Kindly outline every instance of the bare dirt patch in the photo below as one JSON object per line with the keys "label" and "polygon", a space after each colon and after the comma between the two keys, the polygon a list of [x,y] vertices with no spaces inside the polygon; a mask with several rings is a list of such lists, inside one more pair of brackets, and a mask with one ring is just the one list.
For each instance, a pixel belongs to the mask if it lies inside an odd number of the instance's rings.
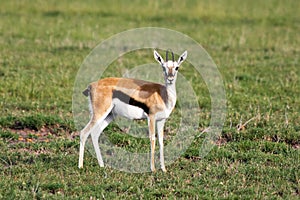
{"label": "bare dirt patch", "polygon": [[80,134],[78,133],[80,132],[70,132],[69,130],[65,130],[58,125],[48,127],[44,126],[39,129],[40,130],[35,130],[27,128],[21,129],[4,128],[3,130],[6,131],[10,132],[16,136],[16,137],[10,139],[8,143],[28,143],[45,142],[49,142],[60,138],[73,139]]}

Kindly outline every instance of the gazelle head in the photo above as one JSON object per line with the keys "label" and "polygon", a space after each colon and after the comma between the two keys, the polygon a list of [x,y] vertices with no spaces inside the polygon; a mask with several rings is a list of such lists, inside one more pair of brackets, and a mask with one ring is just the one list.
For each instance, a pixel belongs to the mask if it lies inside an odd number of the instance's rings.
{"label": "gazelle head", "polygon": [[164,77],[166,84],[171,84],[176,81],[177,73],[178,69],[181,64],[187,57],[187,51],[186,51],[179,57],[178,61],[175,61],[174,58],[174,54],[171,50],[172,57],[172,60],[169,60],[168,57],[169,52],[167,49],[166,54],[166,61],[164,61],[164,60],[160,54],[156,51],[154,49],[154,57],[157,62],[161,65],[163,69]]}

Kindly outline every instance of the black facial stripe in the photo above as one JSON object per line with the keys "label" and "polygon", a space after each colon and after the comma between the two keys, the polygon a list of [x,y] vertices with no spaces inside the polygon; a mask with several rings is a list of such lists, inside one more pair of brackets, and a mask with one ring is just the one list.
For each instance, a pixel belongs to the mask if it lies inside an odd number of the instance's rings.
{"label": "black facial stripe", "polygon": [[121,101],[127,104],[138,107],[144,110],[145,113],[149,114],[149,107],[145,104],[134,99],[129,96],[121,91],[117,90],[116,89],[113,93],[113,98],[117,98]]}

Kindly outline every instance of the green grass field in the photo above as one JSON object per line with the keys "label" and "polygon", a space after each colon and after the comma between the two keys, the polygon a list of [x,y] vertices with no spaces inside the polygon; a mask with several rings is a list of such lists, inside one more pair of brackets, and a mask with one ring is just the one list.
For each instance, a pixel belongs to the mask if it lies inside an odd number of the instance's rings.
{"label": "green grass field", "polygon": [[[294,0],[282,1],[278,0],[254,1],[222,0],[154,1],[129,0],[121,1],[55,1],[12,0],[0,2],[0,141],[0,199],[154,199],[300,199],[300,34],[300,1]],[[227,97],[227,115],[222,134],[213,150],[204,158],[199,158],[199,152],[204,136],[196,137],[187,151],[171,165],[167,166],[168,173],[159,172],[138,174],[121,172],[110,167],[100,168],[95,157],[86,151],[83,170],[77,167],[79,144],[78,130],[75,129],[72,113],[72,96],[75,77],[84,59],[97,44],[113,35],[126,30],[140,27],[162,27],[172,29],[189,35],[204,47],[218,66],[223,78]],[[201,109],[199,133],[209,125],[210,115],[210,101],[208,92],[199,75],[184,67],[182,72],[193,85]],[[106,132],[116,144],[130,149],[143,148],[147,150],[149,143],[125,135],[113,124],[107,128]],[[148,51],[113,63],[108,73],[118,77],[130,65],[139,65],[147,61],[153,61],[152,52]],[[166,132],[167,136],[176,125],[170,121]]]}

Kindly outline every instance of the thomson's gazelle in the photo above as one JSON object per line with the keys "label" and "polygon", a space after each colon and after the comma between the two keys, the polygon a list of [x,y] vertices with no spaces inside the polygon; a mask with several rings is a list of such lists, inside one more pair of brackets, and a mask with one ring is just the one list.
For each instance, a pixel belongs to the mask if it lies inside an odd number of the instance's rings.
{"label": "thomson's gazelle", "polygon": [[100,150],[98,140],[101,133],[116,116],[122,116],[131,119],[148,119],[149,134],[151,149],[151,162],[150,160],[151,171],[155,171],[154,157],[155,153],[155,127],[157,128],[158,138],[160,149],[160,159],[161,169],[165,172],[163,145],[163,130],[165,121],[169,116],[175,106],[176,100],[176,89],[175,85],[178,69],[187,56],[187,50],[179,57],[178,61],[174,61],[174,53],[172,52],[172,60],[168,60],[168,50],[166,53],[166,61],[162,58],[158,52],[154,50],[154,59],[159,62],[162,67],[165,81],[165,85],[141,80],[125,78],[116,78],[112,77],[102,79],[96,82],[91,83],[83,93],[84,95],[88,96],[90,105],[91,119],[85,127],[80,133],[79,169],[83,167],[84,147],[88,136],[91,134],[93,144],[99,164],[102,168],[104,165]]}

